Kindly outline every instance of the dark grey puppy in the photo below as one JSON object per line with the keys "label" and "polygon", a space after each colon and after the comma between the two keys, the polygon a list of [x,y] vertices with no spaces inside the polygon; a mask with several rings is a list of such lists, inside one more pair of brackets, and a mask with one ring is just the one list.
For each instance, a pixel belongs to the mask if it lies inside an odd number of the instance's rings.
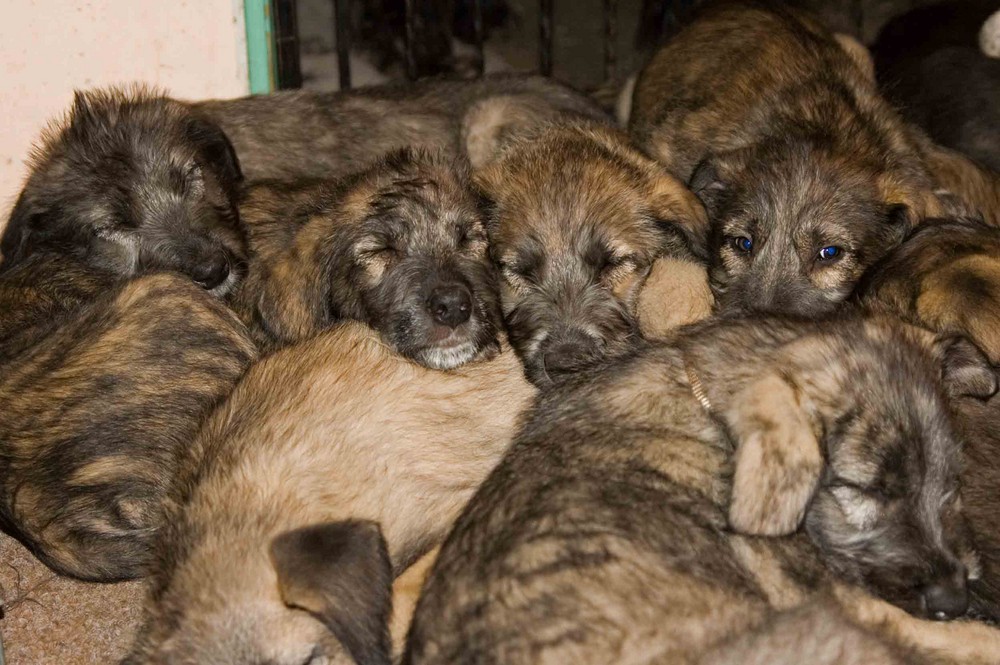
{"label": "dark grey puppy", "polygon": [[282,345],[304,339],[344,319],[361,320],[377,330],[396,351],[431,368],[451,368],[499,350],[498,334],[500,325],[497,276],[488,253],[484,220],[470,182],[467,162],[406,150],[389,155],[366,170],[346,178],[299,185],[261,184],[250,188],[241,209],[250,237],[251,273],[236,296],[234,306],[248,324],[257,328],[265,344]]}
{"label": "dark grey puppy", "polygon": [[[994,374],[983,357],[945,352],[972,347],[965,341],[939,342],[930,334],[890,319],[849,319],[819,323],[774,320],[716,321],[691,327],[671,345],[655,346],[542,395],[511,450],[472,499],[447,540],[419,602],[409,640],[408,663],[506,662],[517,663],[695,662],[709,650],[821,597],[840,581],[855,584],[918,615],[950,619],[967,611],[966,577],[974,559],[966,550],[957,496],[959,449],[942,387],[942,357],[952,391],[978,390],[977,377]],[[842,662],[843,650],[809,642],[810,635],[788,635],[789,645],[804,636],[806,646],[773,662]],[[793,534],[786,538],[756,538],[742,536]]]}
{"label": "dark grey puppy", "polygon": [[468,133],[476,133],[476,128],[463,128],[463,117],[480,102],[506,100],[505,115],[514,116],[519,124],[536,124],[566,116],[610,122],[608,117],[592,100],[566,86],[543,77],[503,74],[471,81],[439,79],[329,93],[299,91],[229,100],[213,100],[194,104],[192,108],[217,122],[231,139],[248,180],[344,177],[392,150],[407,147],[424,147],[455,156],[465,153]]}
{"label": "dark grey puppy", "polygon": [[998,7],[995,0],[964,0],[920,7],[894,19],[884,26],[872,50],[879,83],[888,98],[908,120],[923,128],[937,143],[959,151],[995,171],[1000,170],[1000,59],[988,57],[978,48],[977,39],[982,24]]}
{"label": "dark grey puppy", "polygon": [[242,175],[232,148],[220,128],[180,103],[142,88],[78,92],[68,115],[45,133],[32,158],[30,174],[12,212],[0,242],[5,268],[40,250],[60,252],[96,268],[128,277],[163,269],[181,272],[218,296],[229,291],[238,280],[245,252],[234,201]]}
{"label": "dark grey puppy", "polygon": [[56,254],[34,252],[0,275],[0,524],[32,549],[38,557],[58,572],[89,580],[105,581],[142,576],[152,555],[151,544],[160,523],[160,507],[180,448],[189,444],[204,417],[228,393],[256,354],[246,329],[223,304],[178,274],[157,274],[125,282],[113,274],[96,271],[77,260]]}

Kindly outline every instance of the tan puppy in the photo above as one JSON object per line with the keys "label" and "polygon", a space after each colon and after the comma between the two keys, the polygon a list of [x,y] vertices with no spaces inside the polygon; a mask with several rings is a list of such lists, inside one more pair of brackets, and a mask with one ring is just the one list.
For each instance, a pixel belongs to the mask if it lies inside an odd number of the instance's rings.
{"label": "tan puppy", "polygon": [[129,663],[252,663],[299,664],[314,656],[321,663],[346,650],[362,662],[383,662],[388,656],[388,595],[368,591],[380,578],[386,583],[441,540],[458,511],[510,444],[520,411],[534,396],[512,351],[450,372],[429,370],[397,355],[370,330],[352,322],[270,356],[252,368],[196,439],[187,469],[182,469],[169,511],[170,527],[162,535],[147,618]]}
{"label": "tan puppy", "polygon": [[511,341],[525,364],[530,379],[544,385],[598,361],[627,351],[637,339],[637,309],[639,293],[656,259],[663,256],[688,260],[703,254],[706,215],[698,199],[663,168],[631,147],[624,133],[597,123],[572,122],[507,133],[495,158],[482,162],[474,177],[493,206],[487,222],[492,254],[501,272],[501,303]]}

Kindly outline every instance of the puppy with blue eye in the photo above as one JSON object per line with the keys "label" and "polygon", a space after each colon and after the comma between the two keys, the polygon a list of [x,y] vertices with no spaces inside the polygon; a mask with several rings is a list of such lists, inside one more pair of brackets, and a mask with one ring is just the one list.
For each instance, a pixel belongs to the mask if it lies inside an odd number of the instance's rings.
{"label": "puppy with blue eye", "polygon": [[785,7],[749,2],[712,5],[659,51],[640,75],[634,91],[630,131],[636,143],[689,185],[705,204],[710,218],[709,251],[712,286],[722,310],[786,313],[809,316],[831,312],[848,297],[864,270],[900,242],[912,225],[942,212],[952,201],[941,197],[925,164],[926,141],[879,96],[867,51],[851,38],[831,33],[810,17]]}
{"label": "puppy with blue eye", "polygon": [[430,368],[448,369],[494,354],[499,348],[498,334],[500,323],[496,278],[487,250],[487,238],[477,196],[470,185],[468,165],[464,161],[406,149],[388,155],[363,171],[343,179],[292,184],[261,183],[251,187],[239,208],[248,232],[251,256],[249,275],[232,303],[265,347],[284,346],[312,336],[342,320],[357,320],[372,326],[395,351]]}

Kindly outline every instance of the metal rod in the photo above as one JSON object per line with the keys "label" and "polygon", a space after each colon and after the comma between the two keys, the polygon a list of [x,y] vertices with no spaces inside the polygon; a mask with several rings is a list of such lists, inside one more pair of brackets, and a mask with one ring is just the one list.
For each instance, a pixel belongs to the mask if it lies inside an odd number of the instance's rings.
{"label": "metal rod", "polygon": [[415,80],[417,77],[417,66],[414,49],[415,45],[416,21],[416,13],[414,9],[414,0],[405,0],[405,35],[406,67],[407,75],[410,80]]}
{"label": "metal rod", "polygon": [[351,88],[351,72],[349,56],[350,9],[349,4],[350,0],[333,0],[334,6],[334,17],[340,90],[347,90]]}
{"label": "metal rod", "polygon": [[617,51],[617,14],[618,4],[617,0],[604,0],[604,76],[605,82],[613,81],[616,73]]}
{"label": "metal rod", "polygon": [[541,73],[546,76],[551,76],[553,67],[553,24],[554,0],[540,0],[540,21],[539,19],[540,35],[539,46],[540,68]]}
{"label": "metal rod", "polygon": [[474,44],[476,49],[477,57],[476,65],[477,71],[477,75],[482,76],[484,72],[485,64],[483,27],[482,0],[473,0],[473,28]]}

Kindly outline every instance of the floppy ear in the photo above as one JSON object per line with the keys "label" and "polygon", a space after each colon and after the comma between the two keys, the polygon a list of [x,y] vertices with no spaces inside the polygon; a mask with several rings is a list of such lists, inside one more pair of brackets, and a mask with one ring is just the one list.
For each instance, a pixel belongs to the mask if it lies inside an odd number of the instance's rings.
{"label": "floppy ear", "polygon": [[697,165],[692,173],[688,186],[703,204],[709,216],[717,214],[722,199],[731,189],[726,177],[722,156],[708,156]]}
{"label": "floppy ear", "polygon": [[852,36],[845,33],[837,33],[833,36],[840,46],[847,54],[862,73],[867,80],[874,85],[876,82],[876,74],[873,60],[869,51],[862,43]]}
{"label": "floppy ear", "polygon": [[885,245],[888,250],[902,243],[913,229],[913,218],[912,211],[904,204],[892,204],[885,207],[885,223],[889,232],[889,236]]}
{"label": "floppy ear", "polygon": [[998,391],[998,379],[996,370],[981,350],[965,337],[954,335],[948,335],[937,338],[935,345],[942,360],[942,380],[951,397],[967,396],[985,399],[992,397]]}
{"label": "floppy ear", "polygon": [[663,170],[654,180],[650,204],[658,228],[664,237],[663,255],[676,257],[693,256],[701,260],[707,260],[708,218],[705,207],[696,195],[682,184],[679,180]]}
{"label": "floppy ear", "polygon": [[369,521],[351,520],[306,527],[283,533],[275,538],[270,544],[270,558],[277,574],[280,594],[286,605],[308,611],[322,621],[359,665],[389,665],[391,652],[388,628],[391,608],[392,570],[386,545],[378,524]]}
{"label": "floppy ear", "polygon": [[461,125],[461,141],[473,169],[481,168],[492,162],[507,142],[532,128],[556,119],[559,115],[547,105],[543,104],[530,95],[503,95],[482,100],[472,105],[463,117]]}
{"label": "floppy ear", "polygon": [[261,326],[275,339],[283,343],[293,343],[315,335],[331,322],[327,302],[328,298],[329,276],[310,267],[315,265],[310,257],[304,257],[293,250],[284,256],[263,276],[260,291],[256,303],[256,315]]}
{"label": "floppy ear", "polygon": [[196,146],[201,160],[212,172],[218,180],[226,196],[232,201],[236,200],[239,186],[244,180],[236,153],[229,139],[219,126],[208,120],[198,116],[193,116],[188,121],[186,127],[187,138]]}
{"label": "floppy ear", "polygon": [[679,327],[708,317],[714,304],[714,297],[710,288],[707,271],[703,265],[688,260],[670,257],[661,257],[655,260],[648,276],[640,289],[636,315],[640,330],[644,338],[653,340],[665,338],[670,332]]}
{"label": "floppy ear", "polygon": [[26,202],[23,191],[15,205],[0,238],[0,256],[2,256],[3,263],[9,266],[24,259],[27,254],[28,242],[34,231],[33,227],[38,217],[29,210],[30,204]]}
{"label": "floppy ear", "polygon": [[820,479],[823,466],[822,454],[807,413],[792,387],[777,374],[767,373],[764,377],[753,382],[737,394],[723,416],[736,445],[732,494],[729,509],[729,522],[733,529],[744,534],[774,536],[792,533],[799,527]]}

